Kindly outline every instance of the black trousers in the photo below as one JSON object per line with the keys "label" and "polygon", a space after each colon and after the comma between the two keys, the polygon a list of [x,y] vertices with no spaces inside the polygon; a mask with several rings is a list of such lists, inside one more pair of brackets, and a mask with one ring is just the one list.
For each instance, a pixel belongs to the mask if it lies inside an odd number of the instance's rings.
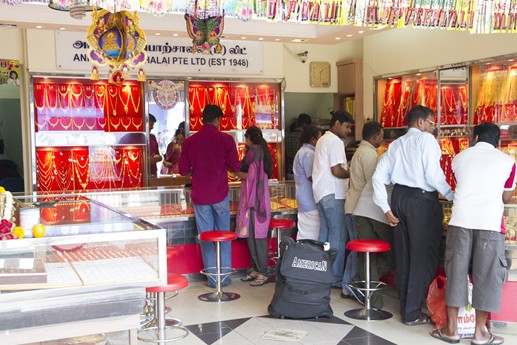
{"label": "black trousers", "polygon": [[427,296],[428,288],[434,277],[438,266],[440,241],[443,230],[443,211],[436,192],[428,192],[417,188],[413,188],[395,184],[392,195],[391,204],[392,212],[401,220],[394,231],[394,245],[397,289],[400,301],[401,314],[403,322],[413,321],[419,318],[421,314],[421,309],[425,302]]}

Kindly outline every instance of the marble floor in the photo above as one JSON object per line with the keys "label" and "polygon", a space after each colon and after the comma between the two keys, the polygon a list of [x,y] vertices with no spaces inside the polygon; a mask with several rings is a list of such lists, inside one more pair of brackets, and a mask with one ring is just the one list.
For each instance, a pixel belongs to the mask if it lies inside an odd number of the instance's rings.
{"label": "marble floor", "polygon": [[[317,345],[367,345],[381,345],[396,344],[419,345],[446,344],[429,336],[433,325],[406,326],[402,324],[398,310],[398,301],[394,288],[389,288],[384,291],[384,309],[394,314],[393,318],[382,321],[363,321],[351,319],[344,315],[345,311],[360,307],[358,301],[340,298],[340,289],[331,289],[331,305],[335,315],[331,318],[323,318],[315,320],[302,320],[278,319],[268,316],[267,308],[274,294],[274,282],[258,287],[252,287],[235,276],[230,285],[222,290],[239,294],[240,298],[234,301],[221,303],[205,302],[198,299],[199,295],[213,290],[202,281],[191,282],[187,288],[180,291],[176,297],[167,300],[167,304],[172,309],[169,316],[180,318],[190,333],[187,337],[174,343],[184,345],[228,344],[233,345],[280,345],[284,344]],[[505,328],[493,330],[505,338],[505,344],[517,344],[517,333],[507,334]],[[470,344],[471,339],[462,339],[460,344]]]}

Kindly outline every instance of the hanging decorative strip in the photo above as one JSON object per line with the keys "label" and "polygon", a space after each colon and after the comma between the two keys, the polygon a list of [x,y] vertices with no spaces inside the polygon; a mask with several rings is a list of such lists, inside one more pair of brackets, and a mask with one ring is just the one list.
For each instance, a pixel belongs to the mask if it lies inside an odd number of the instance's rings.
{"label": "hanging decorative strip", "polygon": [[[204,10],[208,7],[203,4],[216,2],[220,11],[216,17],[225,15],[247,21],[254,19],[268,20],[278,22],[291,22],[356,26],[402,28],[410,26],[427,29],[461,30],[476,34],[499,33],[517,33],[517,0],[384,0],[220,0],[201,0],[198,10]],[[84,3],[113,12],[125,10],[148,12],[158,16],[168,13],[186,13],[199,19],[201,18],[188,10],[194,0],[52,0],[53,7],[62,7],[64,11]],[[15,5],[22,3],[47,3],[51,0],[0,0],[2,4]],[[190,23],[195,23],[194,18]]]}

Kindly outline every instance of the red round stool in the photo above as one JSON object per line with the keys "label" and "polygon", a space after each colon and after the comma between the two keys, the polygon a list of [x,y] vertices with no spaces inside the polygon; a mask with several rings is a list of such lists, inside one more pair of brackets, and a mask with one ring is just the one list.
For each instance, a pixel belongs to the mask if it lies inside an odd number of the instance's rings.
{"label": "red round stool", "polygon": [[389,243],[381,240],[369,239],[359,239],[350,241],[346,244],[346,248],[351,251],[366,253],[365,268],[365,281],[355,281],[348,284],[350,288],[356,290],[365,297],[365,302],[364,307],[347,311],[345,315],[353,319],[368,320],[383,320],[391,318],[392,314],[386,311],[371,308],[370,303],[370,299],[372,294],[384,288],[386,284],[379,281],[370,281],[370,259],[369,254],[389,251],[391,249]]}
{"label": "red round stool", "polygon": [[276,252],[271,253],[274,255],[270,258],[273,259],[276,263],[280,257],[280,245],[282,237],[282,230],[286,230],[294,228],[296,226],[296,222],[294,220],[288,219],[273,219],[275,218],[271,219],[269,224],[269,228],[276,233],[277,243],[277,245]]}
{"label": "red round stool", "polygon": [[[241,297],[239,294],[228,292],[223,292],[221,288],[221,282],[222,278],[237,271],[231,267],[221,267],[221,255],[220,242],[234,241],[237,237],[236,233],[232,231],[220,230],[213,230],[211,231],[206,231],[199,234],[199,240],[206,241],[215,242],[216,248],[216,267],[207,267],[201,270],[200,273],[208,277],[215,276],[216,280],[216,291],[212,293],[206,293],[198,296],[199,300],[210,302],[223,302],[235,300]],[[226,269],[223,274],[222,269]],[[215,270],[215,273],[209,272]]]}
{"label": "red round stool", "polygon": [[182,289],[188,286],[188,280],[184,276],[175,274],[168,275],[167,285],[159,286],[154,286],[146,288],[146,293],[151,295],[154,300],[154,304],[153,308],[154,312],[153,318],[144,324],[138,333],[138,339],[146,342],[150,342],[160,344],[175,341],[187,337],[189,332],[185,327],[181,326],[181,321],[173,319],[168,320],[166,317],[165,295],[168,291],[177,294],[177,291]]}

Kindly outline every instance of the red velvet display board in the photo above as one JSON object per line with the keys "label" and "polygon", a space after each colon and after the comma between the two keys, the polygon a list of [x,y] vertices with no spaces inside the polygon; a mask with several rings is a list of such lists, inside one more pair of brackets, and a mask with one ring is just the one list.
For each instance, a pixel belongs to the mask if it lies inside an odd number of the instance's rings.
{"label": "red velvet display board", "polygon": [[143,148],[137,147],[118,147],[101,146],[97,147],[42,147],[36,148],[36,165],[37,191],[77,191],[134,187],[143,185]]}
{"label": "red velvet display board", "polygon": [[105,81],[71,80],[62,79],[56,80],[42,80],[34,83],[35,131],[88,131],[127,132],[144,131],[142,83],[134,81],[125,82],[121,85],[109,84]]}
{"label": "red velvet display board", "polygon": [[192,82],[189,86],[189,102],[190,106],[189,119],[189,127],[191,131],[198,131],[202,126],[202,111],[207,104],[214,104],[219,106],[223,111],[224,115],[219,126],[222,131],[228,131],[234,129],[245,129],[254,125],[262,129],[279,129],[279,122],[280,90],[278,84],[252,83]]}
{"label": "red velvet display board", "polygon": [[[50,78],[35,78],[33,87],[35,132],[78,132],[70,135],[86,138],[83,142],[91,142],[90,146],[36,146],[36,178],[38,191],[57,191],[61,192],[121,188],[143,187],[144,155],[145,146],[132,146],[130,142],[124,146],[110,146],[103,140],[102,133],[115,132],[145,132],[144,114],[143,83],[136,81],[127,81],[119,85],[111,84],[106,81],[95,81],[80,79]],[[95,140],[89,140],[88,136],[95,131]]]}

